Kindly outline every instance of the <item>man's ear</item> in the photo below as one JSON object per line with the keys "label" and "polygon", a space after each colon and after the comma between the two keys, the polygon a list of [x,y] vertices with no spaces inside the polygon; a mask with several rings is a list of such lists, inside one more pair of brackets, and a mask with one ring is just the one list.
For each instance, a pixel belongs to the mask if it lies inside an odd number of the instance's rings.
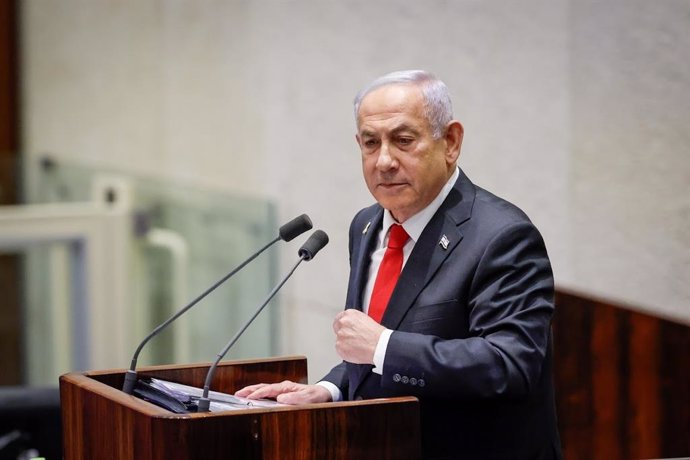
{"label": "man's ear", "polygon": [[361,150],[361,141],[360,137],[358,133],[355,134],[356,141],[358,145],[360,148]]}
{"label": "man's ear", "polygon": [[446,129],[445,139],[446,143],[446,157],[449,164],[456,163],[459,157],[464,133],[464,129],[461,123],[457,120],[453,120],[448,125]]}

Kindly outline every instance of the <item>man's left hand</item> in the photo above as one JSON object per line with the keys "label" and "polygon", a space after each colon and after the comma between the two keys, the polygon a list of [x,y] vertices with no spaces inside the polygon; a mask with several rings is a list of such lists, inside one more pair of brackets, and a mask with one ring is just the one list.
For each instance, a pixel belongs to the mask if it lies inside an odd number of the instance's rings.
{"label": "man's left hand", "polygon": [[373,364],[374,353],[380,336],[385,328],[361,311],[354,309],[347,309],[337,315],[333,324],[333,329],[336,335],[336,340],[335,344],[336,350],[342,359],[348,362],[358,364]]}

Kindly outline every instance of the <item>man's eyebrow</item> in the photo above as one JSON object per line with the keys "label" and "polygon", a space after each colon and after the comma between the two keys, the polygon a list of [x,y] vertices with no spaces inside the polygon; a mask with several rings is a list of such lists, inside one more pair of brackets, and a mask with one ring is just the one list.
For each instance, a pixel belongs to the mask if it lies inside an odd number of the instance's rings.
{"label": "man's eyebrow", "polygon": [[[394,127],[389,131],[391,135],[396,135],[402,133],[400,132],[408,131],[413,134],[418,135],[420,132],[420,130],[406,123],[401,124]],[[361,137],[375,137],[378,135],[376,131],[367,128],[363,128],[360,132]]]}

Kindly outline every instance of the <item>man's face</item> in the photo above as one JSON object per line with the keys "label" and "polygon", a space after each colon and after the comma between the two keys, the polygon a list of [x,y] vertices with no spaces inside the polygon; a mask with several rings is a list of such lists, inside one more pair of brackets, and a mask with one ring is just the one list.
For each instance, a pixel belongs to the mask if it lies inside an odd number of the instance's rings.
{"label": "man's face", "polygon": [[424,103],[421,91],[417,86],[400,84],[378,88],[366,95],[360,104],[357,122],[358,126],[357,141],[361,149],[364,178],[370,191],[380,205],[389,210],[398,222],[403,222],[424,208],[436,197],[451,175],[459,153],[459,148],[462,137],[462,127],[458,122],[437,140],[433,138],[431,128],[424,114]]}

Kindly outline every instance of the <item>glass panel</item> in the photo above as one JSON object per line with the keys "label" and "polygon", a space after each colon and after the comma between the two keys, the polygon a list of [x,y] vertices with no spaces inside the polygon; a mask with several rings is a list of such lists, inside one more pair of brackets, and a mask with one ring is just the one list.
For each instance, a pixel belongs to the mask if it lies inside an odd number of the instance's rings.
{"label": "glass panel", "polygon": [[64,243],[45,243],[32,246],[23,251],[26,268],[37,267],[30,270],[31,276],[25,276],[25,287],[23,315],[24,323],[24,371],[26,383],[37,385],[57,385],[57,376],[72,370],[72,337],[74,333],[71,308],[72,296],[70,279],[71,265],[68,245]]}
{"label": "glass panel", "polygon": [[[127,279],[129,305],[118,306],[126,311],[129,334],[126,355],[131,356],[140,340],[158,324],[181,308],[229,272],[252,253],[277,236],[274,205],[263,199],[200,189],[129,174],[115,173],[128,182],[132,203],[129,265]],[[265,298],[276,282],[277,251],[273,247],[175,322],[171,327],[149,343],[140,356],[139,365],[211,361]],[[42,349],[57,348],[55,341],[69,341],[70,332],[55,334],[55,320],[41,314],[47,303],[70,302],[69,289],[58,288],[47,280],[71,275],[64,249],[42,248],[32,251],[26,262],[27,287],[25,297],[30,318],[26,323],[25,338]],[[112,172],[41,158],[32,162],[26,172],[27,198],[33,203],[85,202],[92,200],[94,182],[104,175]],[[269,305],[230,352],[227,359],[271,356],[277,344],[275,321],[276,305]],[[28,353],[29,369],[63,368],[50,365],[39,353]],[[54,383],[53,377],[42,372],[30,372],[30,384]],[[129,359],[120,366],[129,366]],[[90,344],[73,344],[77,347]]]}

